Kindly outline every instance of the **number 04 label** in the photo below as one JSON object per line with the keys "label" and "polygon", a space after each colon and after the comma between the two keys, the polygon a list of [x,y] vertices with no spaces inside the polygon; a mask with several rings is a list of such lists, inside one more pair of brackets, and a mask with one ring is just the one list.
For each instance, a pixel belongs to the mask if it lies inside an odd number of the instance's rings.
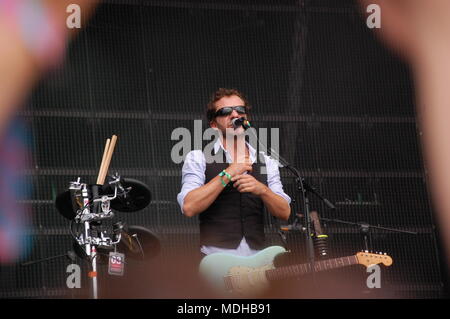
{"label": "number 04 label", "polygon": [[124,272],[125,255],[121,253],[114,252],[110,252],[109,255],[109,260],[108,273],[111,275],[123,276]]}

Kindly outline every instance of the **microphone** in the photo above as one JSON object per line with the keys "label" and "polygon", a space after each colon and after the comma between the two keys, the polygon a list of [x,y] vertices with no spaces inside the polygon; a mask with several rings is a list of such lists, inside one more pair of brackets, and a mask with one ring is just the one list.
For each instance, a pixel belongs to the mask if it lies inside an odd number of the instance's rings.
{"label": "microphone", "polygon": [[314,229],[314,233],[310,235],[313,236],[313,240],[316,250],[318,256],[322,259],[326,258],[328,254],[328,247],[327,243],[328,237],[327,235],[323,233],[320,223],[320,218],[317,212],[313,210],[310,214],[311,219],[313,223]]}
{"label": "microphone", "polygon": [[235,129],[239,128],[241,125],[244,129],[245,130],[251,127],[250,123],[246,118],[242,117],[240,118],[235,118],[231,121],[234,128]]}

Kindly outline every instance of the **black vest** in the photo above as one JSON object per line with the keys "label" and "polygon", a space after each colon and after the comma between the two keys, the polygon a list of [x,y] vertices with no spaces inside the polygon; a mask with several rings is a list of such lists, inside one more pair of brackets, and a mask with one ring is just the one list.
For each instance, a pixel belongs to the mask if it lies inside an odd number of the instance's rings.
{"label": "black vest", "polygon": [[[250,248],[258,250],[264,248],[264,243],[265,239],[263,222],[264,206],[263,202],[259,197],[249,193],[241,193],[229,183],[223,190],[213,203],[203,212],[199,214],[200,228],[200,241],[201,245],[213,246],[223,248],[236,249],[244,236]],[[210,163],[206,158],[205,183],[207,183],[230,165],[225,161],[225,154],[223,154],[223,163]],[[253,169],[251,173],[257,180],[267,185],[267,175],[261,175],[261,166],[266,164],[256,161],[253,165]],[[221,148],[219,152],[224,152]],[[223,176],[225,181],[227,176]]]}

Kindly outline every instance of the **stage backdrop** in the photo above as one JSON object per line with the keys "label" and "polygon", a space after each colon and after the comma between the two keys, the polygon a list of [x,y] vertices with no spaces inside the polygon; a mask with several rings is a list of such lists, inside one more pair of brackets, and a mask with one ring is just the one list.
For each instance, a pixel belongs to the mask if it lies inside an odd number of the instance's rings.
{"label": "stage backdrop", "polygon": [[[382,46],[366,24],[366,15],[351,1],[169,1],[109,1],[103,3],[75,40],[70,43],[65,63],[61,68],[45,77],[36,87],[20,114],[33,136],[32,165],[26,173],[32,179],[33,193],[25,202],[32,209],[31,250],[22,262],[66,254],[72,247],[68,221],[57,212],[54,203],[55,197],[79,177],[86,183],[95,183],[106,138],[116,133],[118,141],[109,171],[147,183],[152,193],[152,202],[145,210],[131,214],[117,213],[115,220],[146,227],[159,236],[161,243],[160,263],[182,254],[198,258],[198,219],[183,217],[176,199],[181,183],[181,165],[171,160],[171,149],[179,141],[170,139],[175,128],[184,127],[193,132],[195,120],[202,120],[203,129],[207,127],[204,112],[209,96],[219,87],[237,88],[246,94],[253,107],[252,120],[258,128],[280,128],[280,154],[299,169],[302,175],[338,208],[332,211],[310,194],[311,209],[319,211],[321,217],[417,232],[417,235],[371,229],[367,237],[369,250],[387,252],[395,261],[391,267],[382,269],[383,296],[414,298],[440,297],[443,291],[437,237],[427,187],[414,102],[414,90],[409,68]],[[33,298],[82,297],[89,294],[86,262],[62,257],[28,266],[1,266],[0,296]],[[365,241],[359,225],[328,222],[324,226],[329,236],[329,255],[333,257],[350,255],[365,248]],[[292,214],[303,213],[303,203],[297,192],[294,178],[286,170],[280,169],[285,190],[292,197]],[[66,288],[67,266],[74,262],[83,267],[82,289]],[[305,239],[302,233],[288,233],[286,239],[288,248],[300,259],[305,259]],[[269,243],[279,244],[278,223],[267,216],[266,231]],[[132,297],[179,297],[181,293],[162,292],[151,286]],[[357,271],[363,281],[368,275],[364,269],[352,269],[336,273],[341,276]],[[377,289],[360,288],[370,296]],[[110,276],[102,275],[103,287]],[[109,296],[104,289],[100,296]],[[107,272],[102,265],[99,272]]]}

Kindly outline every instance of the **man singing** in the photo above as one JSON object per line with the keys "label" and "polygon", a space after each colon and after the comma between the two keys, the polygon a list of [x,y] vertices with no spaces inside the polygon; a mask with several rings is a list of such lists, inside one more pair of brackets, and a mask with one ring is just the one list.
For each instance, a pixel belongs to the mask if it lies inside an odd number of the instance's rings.
{"label": "man singing", "polygon": [[[190,217],[199,215],[201,252],[206,255],[218,252],[224,252],[242,256],[248,256],[256,253],[265,247],[265,241],[263,219],[264,205],[273,216],[285,220],[290,216],[290,198],[283,190],[278,167],[278,162],[263,154],[264,163],[257,162],[258,157],[254,148],[245,141],[244,127],[234,128],[232,120],[242,118],[248,118],[250,106],[243,94],[234,89],[219,88],[213,95],[207,106],[206,115],[210,126],[221,133],[214,145],[214,154],[208,154],[198,150],[191,151],[187,154],[182,170],[182,188],[177,197],[178,202],[184,215]],[[261,165],[266,165],[266,174],[262,174]]]}

